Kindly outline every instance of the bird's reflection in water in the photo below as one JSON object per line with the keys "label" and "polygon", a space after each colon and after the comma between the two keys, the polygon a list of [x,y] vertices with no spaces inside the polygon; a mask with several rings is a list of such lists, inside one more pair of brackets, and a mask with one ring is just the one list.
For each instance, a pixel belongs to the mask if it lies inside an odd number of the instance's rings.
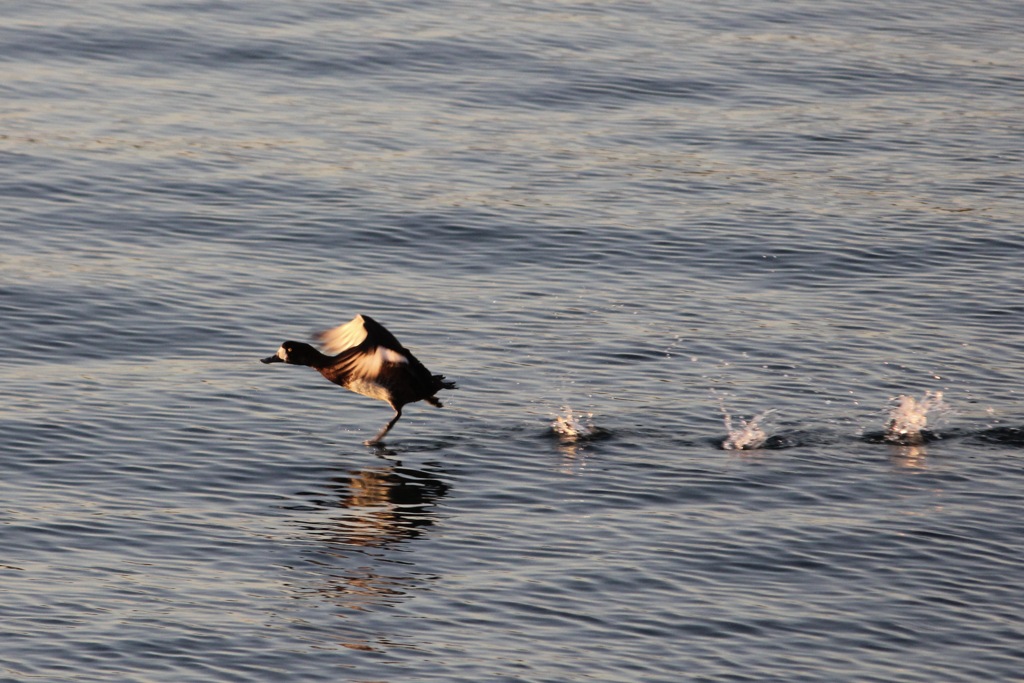
{"label": "bird's reflection in water", "polygon": [[[329,494],[308,494],[314,510],[321,510],[324,514],[306,519],[300,524],[317,542],[306,560],[317,567],[315,580],[300,591],[303,595],[315,594],[348,612],[366,612],[402,602],[417,588],[434,577],[428,573],[417,571],[414,563],[409,557],[407,543],[423,534],[437,519],[436,504],[451,487],[440,478],[440,465],[428,464],[419,469],[403,467],[399,462],[352,470],[331,478],[326,484]],[[364,639],[350,635],[344,645],[360,649],[376,649]]]}
{"label": "bird's reflection in water", "polygon": [[436,521],[435,503],[448,492],[449,486],[429,470],[407,468],[396,464],[369,467],[349,472],[347,476],[336,477],[327,485],[336,495],[333,505],[343,512],[318,523],[317,530],[324,539],[332,543],[371,548],[380,548],[413,539]]}

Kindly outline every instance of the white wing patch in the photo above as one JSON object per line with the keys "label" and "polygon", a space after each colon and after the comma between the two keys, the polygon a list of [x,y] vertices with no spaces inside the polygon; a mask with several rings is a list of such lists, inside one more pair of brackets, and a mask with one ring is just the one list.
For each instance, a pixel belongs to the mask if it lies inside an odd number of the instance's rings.
{"label": "white wing patch", "polygon": [[397,364],[408,363],[408,358],[400,353],[389,348],[383,347],[379,347],[376,349],[377,355],[381,356],[381,362],[387,362]]}
{"label": "white wing patch", "polygon": [[366,339],[368,335],[361,315],[356,315],[351,321],[337,327],[321,332],[316,335],[322,346],[325,353],[335,355],[345,350],[359,345]]}
{"label": "white wing patch", "polygon": [[408,364],[408,359],[396,351],[383,347],[377,347],[372,350],[360,356],[354,368],[354,374],[360,377],[371,379],[375,378],[380,374],[385,363],[398,364]]}

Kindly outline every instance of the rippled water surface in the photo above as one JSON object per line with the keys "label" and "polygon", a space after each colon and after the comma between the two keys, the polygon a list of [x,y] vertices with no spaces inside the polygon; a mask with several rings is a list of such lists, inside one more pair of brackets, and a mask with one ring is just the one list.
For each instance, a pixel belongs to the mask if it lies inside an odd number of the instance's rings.
{"label": "rippled water surface", "polygon": [[[1024,396],[1024,179],[1024,10],[1018,2],[404,2],[66,2],[8,3],[0,29],[0,332],[0,681],[1011,681],[1024,669]],[[257,363],[280,345],[359,314],[374,315],[430,368],[460,382],[442,410],[415,403],[380,449],[362,445],[391,415],[387,405],[340,390],[304,368]],[[894,399],[937,395],[946,408],[916,440],[891,439],[884,431]]]}

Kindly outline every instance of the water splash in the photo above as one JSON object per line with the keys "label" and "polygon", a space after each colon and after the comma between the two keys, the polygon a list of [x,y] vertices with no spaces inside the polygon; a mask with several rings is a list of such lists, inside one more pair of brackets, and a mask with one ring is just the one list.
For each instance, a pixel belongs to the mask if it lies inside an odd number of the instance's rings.
{"label": "water splash", "polygon": [[929,416],[933,417],[933,423],[945,418],[950,409],[943,399],[943,393],[939,391],[934,392],[926,391],[920,399],[907,395],[900,395],[889,400],[897,403],[889,412],[884,439],[892,443],[907,445],[917,445],[925,442],[924,432],[929,423]]}
{"label": "water splash", "polygon": [[593,423],[593,413],[574,413],[570,406],[564,406],[562,415],[557,415],[551,426],[552,431],[564,440],[572,441],[589,438],[598,434],[599,430]]}
{"label": "water splash", "polygon": [[725,407],[724,401],[719,400],[727,435],[721,446],[725,450],[754,450],[764,447],[769,435],[764,430],[763,425],[766,419],[776,411],[774,409],[765,411],[755,416],[748,421],[738,418],[739,425],[734,427],[733,419]]}

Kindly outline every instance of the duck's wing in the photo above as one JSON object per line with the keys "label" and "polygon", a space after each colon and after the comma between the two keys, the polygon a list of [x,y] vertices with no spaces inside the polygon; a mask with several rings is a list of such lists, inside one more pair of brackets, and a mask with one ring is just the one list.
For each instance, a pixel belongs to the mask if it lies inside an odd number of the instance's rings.
{"label": "duck's wing", "polygon": [[364,346],[368,348],[379,346],[391,349],[404,355],[408,353],[388,330],[368,316],[356,315],[352,320],[340,326],[319,332],[313,335],[315,340],[322,346],[324,353],[331,355],[336,355],[353,348]]}
{"label": "duck's wing", "polygon": [[335,357],[330,370],[349,382],[354,381],[367,382],[389,386],[408,376],[410,365],[410,359],[397,352],[382,346],[374,346],[366,348],[362,346],[346,350]]}
{"label": "duck's wing", "polygon": [[438,390],[429,372],[411,355],[405,355],[384,346],[369,346],[365,344],[346,350],[333,357],[330,365],[319,370],[326,378],[355,392],[386,401],[395,407],[431,396]]}
{"label": "duck's wing", "polygon": [[360,315],[356,319],[361,319],[363,328],[366,335],[363,341],[369,346],[377,346],[387,348],[399,353],[404,356],[411,357],[412,355],[386,328],[368,316]]}
{"label": "duck's wing", "polygon": [[343,384],[355,381],[366,382],[393,387],[406,387],[415,393],[425,392],[432,386],[430,373],[388,330],[368,316],[357,315],[352,321],[336,328],[320,333],[317,337],[323,345],[326,353],[335,354],[328,372],[332,381]]}
{"label": "duck's wing", "polygon": [[313,339],[320,344],[324,353],[328,355],[336,355],[349,349],[357,347],[363,343],[368,336],[363,316],[357,314],[352,320],[339,326],[313,334]]}

